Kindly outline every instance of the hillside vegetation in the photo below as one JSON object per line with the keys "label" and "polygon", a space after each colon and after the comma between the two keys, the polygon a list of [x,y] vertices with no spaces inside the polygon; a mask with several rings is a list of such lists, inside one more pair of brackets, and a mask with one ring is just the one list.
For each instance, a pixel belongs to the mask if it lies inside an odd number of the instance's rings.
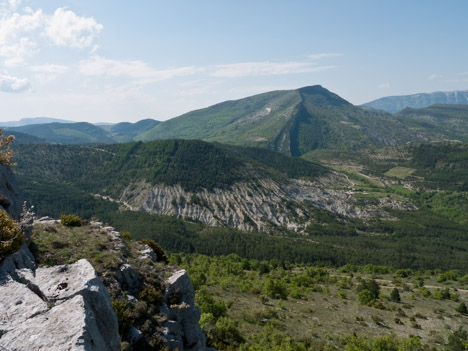
{"label": "hillside vegetation", "polygon": [[236,182],[268,177],[283,179],[289,177],[297,178],[301,177],[312,178],[324,175],[328,172],[325,167],[299,159],[294,159],[266,150],[237,149],[195,140],[165,140],[146,143],[141,142],[109,145],[96,147],[55,145],[15,145],[16,159],[19,165],[15,170],[18,175],[30,176],[74,184],[90,191],[107,191],[109,195],[119,195],[119,191],[132,182],[143,180],[153,184],[160,183],[171,185],[179,184],[186,190],[225,188]]}
{"label": "hillside vegetation", "polygon": [[294,156],[299,156],[315,149],[360,149],[370,146],[392,145],[418,139],[409,132],[404,124],[385,113],[365,110],[354,106],[337,95],[320,86],[312,86],[290,91],[278,91],[262,94],[239,100],[226,102],[204,109],[188,113],[160,124],[138,137],[142,140],[177,138],[193,138],[239,145],[260,146]]}
{"label": "hillside vegetation", "polygon": [[419,109],[410,108],[406,108],[397,114],[396,118],[407,125],[413,133],[423,135],[429,132],[432,134],[439,134],[439,138],[445,138],[449,140],[455,140],[468,142],[468,105],[433,105],[428,107]]}
{"label": "hillside vegetation", "polygon": [[45,140],[49,142],[56,143],[77,144],[98,143],[103,144],[108,143],[112,143],[113,141],[104,130],[99,127],[89,123],[84,122],[74,123],[55,123],[35,124],[18,127],[12,127],[8,129],[12,132],[19,132],[31,135]]}
{"label": "hillside vegetation", "polygon": [[[84,122],[74,123],[69,121],[46,123],[38,123],[42,121],[47,122],[48,119],[37,119],[37,124],[28,123],[20,126],[13,126],[9,129],[9,133],[16,135],[22,136],[23,142],[32,143],[76,144],[109,144],[134,141],[135,137],[157,125],[159,122],[151,119],[147,119],[134,123],[125,122],[109,125],[96,125]],[[29,135],[29,139],[23,136]],[[36,120],[32,118],[32,123]]]}
{"label": "hillside vegetation", "polygon": [[[425,142],[457,140],[467,141],[466,132],[468,128],[466,109],[463,105],[439,105],[420,110],[414,109],[407,109],[396,115],[367,107],[354,106],[342,98],[318,85],[293,90],[273,91],[233,101],[227,101],[202,109],[190,112],[163,122],[147,119],[134,123],[121,123],[97,126],[87,123],[53,123],[29,125],[11,128],[12,132],[26,133],[50,143],[71,144],[105,144],[127,142],[138,140],[147,141],[166,139],[195,139],[241,146],[259,147],[280,152],[287,155],[300,156],[315,150],[331,149],[336,150],[361,150],[371,147],[380,147]],[[458,91],[457,99],[463,95]],[[444,103],[453,103],[456,99]],[[439,99],[435,102],[445,102]]]}
{"label": "hillside vegetation", "polygon": [[[121,230],[131,231],[137,238],[150,237],[172,252],[196,252],[211,255],[235,253],[244,257],[259,259],[276,259],[293,262],[326,262],[332,265],[343,265],[347,263],[388,265],[398,268],[451,269],[468,270],[466,258],[468,247],[466,232],[466,148],[466,144],[433,144],[392,148],[352,154],[354,158],[347,153],[329,151],[311,155],[339,171],[348,178],[348,183],[325,168],[301,159],[292,158],[266,150],[226,146],[197,141],[172,140],[104,146],[97,148],[76,146],[41,145],[16,145],[16,154],[19,165],[16,170],[29,202],[35,205],[39,214],[57,216],[64,212],[75,213],[85,218],[97,217],[114,225]],[[193,196],[167,203],[173,208],[187,206],[208,210],[211,205],[203,202],[204,194],[212,194],[213,189],[225,188],[225,192],[239,181],[257,179],[260,183],[249,188],[252,193],[245,198],[263,198],[261,177],[275,178],[289,183],[293,176],[311,181],[325,179],[330,190],[324,192],[333,199],[341,191],[359,208],[373,207],[378,210],[374,216],[361,218],[342,215],[319,207],[320,203],[293,201],[291,196],[281,204],[288,224],[294,221],[302,224],[300,229],[271,225],[262,233],[247,233],[220,225],[213,227],[187,217],[182,219],[129,210],[128,204],[94,196],[96,192],[113,197],[135,180],[144,179],[148,182],[174,184],[190,189]],[[393,169],[401,172],[402,168],[412,168],[410,173],[384,174]],[[244,214],[240,221],[253,224],[252,217]],[[385,207],[385,203],[397,208]]]}
{"label": "hillside vegetation", "polygon": [[396,270],[389,267],[368,265],[362,266],[347,265],[337,268],[292,264],[275,260],[249,260],[233,255],[217,257],[195,255],[173,254],[170,261],[180,265],[188,270],[197,291],[197,301],[202,313],[200,323],[207,335],[209,342],[220,350],[370,350],[462,350],[468,339],[466,304],[468,300],[468,277],[453,271],[448,272],[404,269]]}
{"label": "hillside vegetation", "polygon": [[124,122],[119,123],[110,125],[99,126],[103,129],[111,133],[113,140],[120,143],[133,141],[135,137],[151,129],[161,122],[151,119],[145,119],[134,123]]}

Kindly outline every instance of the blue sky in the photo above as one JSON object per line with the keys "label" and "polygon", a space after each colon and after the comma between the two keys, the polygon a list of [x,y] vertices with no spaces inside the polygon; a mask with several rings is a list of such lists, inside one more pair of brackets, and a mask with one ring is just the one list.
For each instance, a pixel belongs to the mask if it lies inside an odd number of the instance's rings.
{"label": "blue sky", "polygon": [[236,99],[272,90],[297,88],[309,85],[319,84],[357,105],[383,96],[438,91],[468,90],[468,20],[468,0],[438,1],[356,1],[342,0],[238,1],[76,0],[0,0],[0,121],[16,120],[21,118],[43,116],[79,121],[102,122],[136,121],[145,118],[163,120],[226,100]]}

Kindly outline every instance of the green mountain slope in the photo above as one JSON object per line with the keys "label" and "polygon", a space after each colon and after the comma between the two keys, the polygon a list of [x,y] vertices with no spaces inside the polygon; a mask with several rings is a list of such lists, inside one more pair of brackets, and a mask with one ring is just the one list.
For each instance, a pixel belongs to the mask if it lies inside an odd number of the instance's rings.
{"label": "green mountain slope", "polygon": [[139,142],[105,145],[97,147],[65,145],[14,145],[15,160],[19,165],[15,170],[18,175],[35,176],[51,180],[74,183],[90,191],[101,191],[106,187],[113,195],[131,182],[146,181],[152,184],[178,185],[189,191],[204,189],[226,188],[236,182],[265,177],[273,178],[302,177],[312,178],[324,175],[328,172],[325,167],[300,159],[295,159],[267,150],[258,150],[238,149],[196,140],[163,140],[145,143]]}
{"label": "green mountain slope", "polygon": [[92,124],[84,122],[77,123],[53,123],[30,125],[19,127],[11,127],[9,130],[13,132],[20,132],[44,139],[49,142],[68,144],[86,144],[90,143],[99,144],[113,143],[114,142],[110,135],[101,128]]}
{"label": "green mountain slope", "polygon": [[429,140],[443,140],[446,136],[438,132],[430,131],[421,136],[413,132],[406,123],[405,119],[397,118],[387,113],[364,109],[354,106],[326,89],[317,85],[289,91],[275,91],[238,100],[225,102],[200,110],[194,111],[161,123],[149,131],[140,135],[136,139],[145,140],[176,138],[198,139],[221,142],[236,145],[263,147],[294,156],[299,156],[316,149],[354,150],[374,146],[394,145]]}
{"label": "green mountain slope", "polygon": [[44,139],[34,136],[16,131],[11,131],[7,129],[5,129],[3,135],[6,136],[12,135],[15,136],[15,143],[18,144],[47,144],[48,142]]}
{"label": "green mountain slope", "polygon": [[[328,194],[309,184],[322,178],[329,172],[325,167],[299,159],[295,159],[267,150],[259,150],[261,157],[251,150],[240,150],[196,140],[164,140],[145,143],[140,142],[124,144],[102,145],[96,147],[64,145],[15,145],[18,166],[15,170],[25,187],[37,195],[42,191],[39,183],[48,183],[43,189],[51,188],[51,182],[60,188],[72,186],[75,190],[68,190],[69,194],[82,192],[116,202],[128,209],[197,220],[213,225],[229,226],[248,231],[265,231],[271,226],[282,227],[291,218],[291,222],[304,223],[309,217],[301,204],[305,198],[315,206],[321,206],[334,210],[353,214],[358,211],[344,202],[345,194],[339,194],[340,199],[329,199]],[[37,206],[42,207],[48,194],[34,199]],[[54,205],[63,202],[61,198],[53,201]],[[30,186],[28,182],[39,185]]]}
{"label": "green mountain slope", "polygon": [[466,144],[429,144],[362,151],[316,151],[328,155],[328,163],[346,174],[342,177],[322,167],[299,158],[293,158],[267,150],[206,143],[202,141],[168,140],[155,142],[105,145],[97,147],[72,145],[14,145],[17,176],[28,200],[35,205],[39,215],[59,216],[64,213],[77,213],[87,218],[94,216],[136,236],[150,236],[171,251],[197,252],[211,255],[236,253],[244,257],[298,261],[328,262],[332,264],[359,263],[387,264],[397,267],[467,269],[466,215],[468,200],[466,193]]}
{"label": "green mountain slope", "polygon": [[396,179],[401,183],[409,183],[408,189],[420,187],[425,189],[459,191],[467,192],[468,188],[468,143],[423,143],[421,144],[389,147],[355,151],[319,150],[306,154],[302,158],[322,164],[335,169],[348,171],[376,179],[386,184],[385,178]]}
{"label": "green mountain slope", "polygon": [[416,108],[423,108],[435,104],[468,104],[468,90],[466,91],[438,92],[428,93],[424,93],[400,96],[394,96],[384,97],[367,103],[362,105],[391,113],[395,113],[402,110],[407,107]]}
{"label": "green mountain slope", "polygon": [[406,124],[416,133],[430,135],[434,136],[438,134],[441,139],[443,138],[468,142],[468,105],[432,105],[428,107],[419,109],[407,108],[399,112],[396,116],[401,122]]}
{"label": "green mountain slope", "polygon": [[136,136],[145,132],[151,129],[161,122],[151,119],[145,119],[134,123],[127,122],[123,122],[111,125],[101,125],[100,127],[105,130],[111,133],[113,139],[117,142],[128,142],[133,141]]}
{"label": "green mountain slope", "polygon": [[53,123],[75,123],[72,121],[61,119],[45,117],[34,117],[32,118],[23,118],[17,121],[14,121],[0,122],[0,126],[3,127],[18,127],[27,125],[31,125]]}

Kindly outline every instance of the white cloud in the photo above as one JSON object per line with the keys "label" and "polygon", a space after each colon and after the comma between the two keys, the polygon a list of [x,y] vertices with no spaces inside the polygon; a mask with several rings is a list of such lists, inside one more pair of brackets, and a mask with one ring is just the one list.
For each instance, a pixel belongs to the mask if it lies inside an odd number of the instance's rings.
{"label": "white cloud", "polygon": [[136,86],[171,79],[176,77],[187,76],[198,74],[205,74],[206,76],[218,78],[231,78],[291,74],[320,72],[334,68],[336,66],[318,66],[309,62],[291,62],[277,63],[265,61],[266,62],[252,62],[205,66],[187,66],[157,70],[142,61],[136,60],[115,60],[102,57],[96,55],[79,63],[79,72],[87,76],[127,77],[135,80],[130,86]]}
{"label": "white cloud", "polygon": [[303,73],[320,72],[334,68],[334,66],[317,66],[309,62],[293,62],[277,63],[266,61],[262,62],[253,62],[230,64],[220,65],[209,67],[210,75],[214,77],[223,77],[228,78],[252,76],[260,76],[275,75],[292,74]]}
{"label": "white cloud", "polygon": [[319,53],[317,54],[312,54],[308,55],[308,58],[312,60],[319,60],[321,59],[335,57],[341,56],[344,54],[336,53]]}
{"label": "white cloud", "polygon": [[10,9],[14,11],[18,8],[22,1],[23,0],[8,0],[8,2]]}
{"label": "white cloud", "polygon": [[142,61],[122,61],[109,59],[98,56],[94,56],[90,59],[81,61],[79,65],[79,70],[82,74],[90,76],[126,76],[136,78],[146,77],[153,74],[154,70]]}
{"label": "white cloud", "polygon": [[21,64],[29,57],[33,55],[37,51],[35,42],[32,41],[26,37],[22,37],[18,42],[8,45],[0,45],[0,56],[5,57],[4,65],[8,67],[16,66]]}
{"label": "white cloud", "polygon": [[7,16],[2,16],[0,19],[0,56],[5,57],[5,64],[8,66],[16,65],[21,63],[28,57],[33,55],[36,50],[36,44],[34,40],[30,38],[31,33],[37,30],[43,25],[44,15],[41,10],[35,12],[23,15],[17,13]]}
{"label": "white cloud", "polygon": [[2,16],[0,23],[0,43],[3,44],[6,42],[16,39],[22,35],[26,33],[31,32],[39,28],[43,25],[44,21],[44,15],[41,9],[37,11],[32,13],[21,15],[17,13]]}
{"label": "white cloud", "polygon": [[98,50],[100,46],[98,45],[94,45],[91,49],[89,53],[91,54],[91,55],[96,53]]}
{"label": "white cloud", "polygon": [[45,35],[55,44],[59,46],[66,46],[74,48],[83,48],[91,46],[95,37],[103,28],[102,24],[98,24],[92,17],[85,17],[77,16],[73,11],[62,8],[57,8],[53,15],[49,17],[45,30]]}
{"label": "white cloud", "polygon": [[[210,78],[232,78],[309,73],[326,71],[335,68],[335,66],[320,66],[310,62],[283,62],[278,63],[266,61],[262,62],[251,62],[204,66],[187,66],[158,70],[152,67],[143,61],[137,60],[115,60],[95,55],[90,58],[82,61],[78,64],[78,69],[81,74],[91,77],[117,77],[131,79],[128,83],[121,85],[119,89],[123,91],[130,89],[140,89],[143,85],[171,79],[178,77],[196,76],[197,82],[201,79],[214,83]],[[200,90],[183,89],[181,94],[192,95],[200,94]]]}
{"label": "white cloud", "polygon": [[443,78],[443,76],[438,74],[432,74],[426,79],[430,80],[434,80],[438,79]]}
{"label": "white cloud", "polygon": [[73,11],[63,8],[59,8],[51,15],[46,14],[41,10],[34,11],[30,8],[25,8],[22,13],[13,12],[20,4],[20,0],[10,0],[8,9],[0,9],[0,57],[5,58],[5,65],[10,66],[19,65],[38,51],[38,38],[45,37],[52,41],[55,45],[81,49],[91,46],[98,33],[102,30],[103,26],[99,24],[91,17],[83,17],[76,15]]}
{"label": "white cloud", "polygon": [[165,80],[173,78],[177,76],[185,76],[194,74],[200,70],[193,66],[181,67],[170,69],[160,70],[156,70],[145,63],[145,62],[137,60],[130,60],[122,61],[109,59],[98,56],[94,56],[90,59],[81,61],[79,65],[79,69],[80,73],[90,76],[128,77],[138,79],[143,79],[148,82],[151,82]]}
{"label": "white cloud", "polygon": [[22,79],[8,75],[5,71],[0,71],[0,91],[7,92],[19,92],[24,91],[29,89],[31,85],[29,81],[26,79]]}
{"label": "white cloud", "polygon": [[67,72],[69,68],[67,66],[61,65],[51,64],[48,64],[44,65],[40,65],[30,66],[29,68],[32,72],[43,73],[62,74]]}

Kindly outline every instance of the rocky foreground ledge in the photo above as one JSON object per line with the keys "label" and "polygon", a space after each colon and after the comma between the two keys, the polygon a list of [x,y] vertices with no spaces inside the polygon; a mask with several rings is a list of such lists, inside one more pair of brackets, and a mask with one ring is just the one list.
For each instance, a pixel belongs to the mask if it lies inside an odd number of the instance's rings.
{"label": "rocky foreground ledge", "polygon": [[[113,350],[121,350],[121,339],[117,321],[106,286],[102,283],[90,262],[83,258],[72,264],[47,267],[37,267],[33,256],[25,243],[18,252],[4,260],[0,266],[0,350]],[[171,350],[206,350],[206,338],[198,323],[200,316],[200,311],[194,304],[195,293],[189,277],[185,270],[176,271],[172,268],[167,268],[162,303],[158,309],[158,317],[161,322],[157,332],[165,347]],[[116,294],[116,289],[122,294],[123,289],[134,291],[141,282],[139,271],[133,267],[130,261],[120,257],[118,268],[106,282]],[[115,229],[98,223],[91,224],[102,235],[107,237],[116,252],[129,250],[125,242]],[[126,344],[127,349],[138,350],[144,335],[136,326],[130,328],[130,344]],[[157,261],[157,256],[151,248],[146,245],[138,253],[139,259],[146,264]],[[51,219],[43,219],[38,225],[61,225]],[[124,295],[133,305],[139,301],[135,296]]]}
{"label": "rocky foreground ledge", "polygon": [[[0,326],[2,333],[0,340],[0,346],[7,350],[103,350],[108,351],[120,350],[120,340],[117,319],[111,305],[108,293],[96,274],[94,269],[87,260],[82,259],[73,264],[38,269],[22,268],[15,271],[19,279],[15,280],[3,275],[3,281],[0,290],[1,297],[0,308],[2,315]],[[17,256],[28,255],[25,251]]]}

